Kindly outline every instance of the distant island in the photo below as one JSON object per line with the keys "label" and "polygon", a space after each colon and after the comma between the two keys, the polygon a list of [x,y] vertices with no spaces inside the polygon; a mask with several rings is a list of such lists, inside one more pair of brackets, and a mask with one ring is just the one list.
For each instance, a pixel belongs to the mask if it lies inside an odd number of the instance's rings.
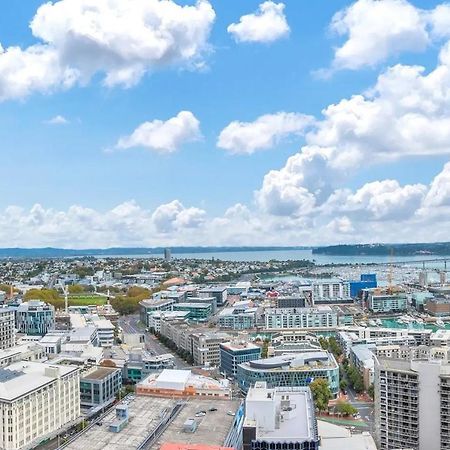
{"label": "distant island", "polygon": [[450,255],[450,242],[440,242],[438,243],[424,243],[402,244],[365,244],[343,245],[337,245],[313,248],[312,254],[343,256],[387,256],[391,255],[396,256],[415,256],[419,255],[428,256],[432,255],[441,256],[446,256]]}
{"label": "distant island", "polygon": [[0,258],[53,258],[76,257],[103,256],[136,256],[159,257],[163,255],[166,248],[170,249],[173,255],[194,253],[241,252],[268,251],[303,250],[310,250],[312,247],[298,246],[271,246],[267,247],[261,246],[236,246],[214,247],[201,247],[197,246],[189,247],[169,247],[121,247],[97,249],[66,249],[49,247],[41,248],[0,248]]}

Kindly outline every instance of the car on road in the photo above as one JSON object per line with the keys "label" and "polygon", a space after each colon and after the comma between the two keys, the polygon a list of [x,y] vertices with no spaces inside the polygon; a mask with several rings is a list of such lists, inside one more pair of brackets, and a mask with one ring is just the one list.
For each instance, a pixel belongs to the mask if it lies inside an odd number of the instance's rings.
{"label": "car on road", "polygon": [[209,409],[210,412],[214,412],[217,411],[217,408],[213,407]]}

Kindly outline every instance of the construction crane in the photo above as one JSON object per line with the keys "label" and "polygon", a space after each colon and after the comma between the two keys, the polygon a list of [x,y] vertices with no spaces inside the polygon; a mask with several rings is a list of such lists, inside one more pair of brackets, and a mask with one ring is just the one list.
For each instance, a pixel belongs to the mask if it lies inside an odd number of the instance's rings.
{"label": "construction crane", "polygon": [[68,288],[66,285],[61,282],[59,282],[59,286],[60,286],[63,292],[65,301],[65,312],[68,313],[68,297],[69,293]]}

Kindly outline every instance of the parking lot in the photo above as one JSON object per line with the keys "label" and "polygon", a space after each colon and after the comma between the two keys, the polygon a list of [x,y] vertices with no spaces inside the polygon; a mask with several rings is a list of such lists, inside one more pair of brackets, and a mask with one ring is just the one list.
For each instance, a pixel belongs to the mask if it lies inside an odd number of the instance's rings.
{"label": "parking lot", "polygon": [[[222,446],[234,420],[234,415],[240,404],[240,400],[207,400],[191,398],[175,419],[150,449],[158,450],[162,443],[171,442],[194,444],[206,443],[210,445]],[[194,419],[197,423],[197,430],[193,433],[188,433],[183,430],[183,425],[189,419]],[[200,411],[204,411],[206,414],[200,417],[196,417]],[[216,411],[209,411],[212,409],[216,409]]]}
{"label": "parking lot", "polygon": [[120,433],[114,433],[109,430],[109,426],[115,419],[115,408],[102,420],[101,425],[94,425],[87,431],[73,442],[66,447],[68,450],[99,450],[103,449],[114,450],[134,450],[155,427],[159,422],[163,411],[167,408],[172,408],[176,402],[171,399],[144,397],[137,397],[129,402],[129,423]]}

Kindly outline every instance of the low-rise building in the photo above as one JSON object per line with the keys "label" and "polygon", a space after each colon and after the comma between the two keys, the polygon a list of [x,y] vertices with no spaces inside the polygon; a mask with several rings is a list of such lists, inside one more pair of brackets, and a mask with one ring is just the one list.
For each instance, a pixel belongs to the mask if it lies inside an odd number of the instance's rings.
{"label": "low-rise building", "polygon": [[276,308],[280,309],[293,308],[301,308],[306,307],[306,299],[304,295],[292,295],[290,296],[279,296],[275,298],[275,302]]}
{"label": "low-rise building", "polygon": [[326,351],[318,351],[316,352],[306,352],[294,354],[287,354],[264,359],[256,360],[245,363],[239,364],[237,370],[237,380],[240,390],[246,393],[257,381],[266,381],[269,388],[282,387],[308,386],[310,382],[317,378],[322,378],[328,381],[333,396],[337,395],[339,391],[339,367],[333,355]]}
{"label": "low-rise building", "polygon": [[255,327],[256,319],[257,308],[248,308],[243,311],[235,306],[225,308],[219,313],[218,318],[218,324],[220,328],[223,328],[236,330],[251,329]]}
{"label": "low-rise building", "polygon": [[231,390],[225,380],[217,381],[211,378],[194,374],[189,370],[175,370],[165,369],[159,374],[152,374],[140,382],[136,386],[136,395],[148,395],[158,397],[192,397],[226,399],[231,398]]}
{"label": "low-rise building", "polygon": [[366,390],[373,384],[374,380],[374,353],[376,350],[376,346],[373,344],[361,344],[352,347],[350,354],[350,359],[351,363],[355,366],[362,376],[364,385],[364,389]]}
{"label": "low-rise building", "polygon": [[140,320],[146,327],[150,327],[149,318],[153,313],[163,311],[172,311],[173,305],[178,301],[174,298],[153,298],[151,299],[145,299],[140,302]]}
{"label": "low-rise building", "polygon": [[261,347],[249,342],[236,340],[222,343],[220,343],[220,371],[229,377],[236,377],[238,365],[249,361],[261,359]]}
{"label": "low-rise building", "polygon": [[382,313],[401,312],[406,311],[408,304],[408,300],[406,294],[402,292],[391,293],[385,289],[376,288],[372,289],[363,290],[363,297],[364,297],[369,310],[375,313]]}
{"label": "low-rise building", "polygon": [[95,317],[92,323],[97,329],[99,345],[103,347],[112,347],[114,343],[114,338],[115,326],[109,320]]}
{"label": "low-rise building", "polygon": [[337,327],[337,313],[333,311],[330,306],[320,306],[313,308],[292,308],[282,309],[270,308],[265,310],[265,328],[271,330],[275,329],[304,328],[333,328]]}
{"label": "low-rise building", "polygon": [[39,361],[44,359],[46,355],[45,349],[41,345],[33,343],[25,343],[27,344],[18,345],[8,349],[0,350],[0,367],[5,367],[10,365],[13,363],[21,361]]}
{"label": "low-rise building", "polygon": [[314,305],[319,304],[341,303],[348,302],[352,301],[350,293],[350,284],[348,281],[338,280],[331,280],[329,281],[318,281],[312,283],[312,297]]}
{"label": "low-rise building", "polygon": [[0,447],[10,450],[36,447],[42,441],[75,424],[80,415],[80,398],[79,385],[80,379],[79,368],[72,366],[57,366],[36,362],[16,362],[5,368],[0,369]]}
{"label": "low-rise building", "polygon": [[228,291],[227,287],[219,286],[205,288],[198,290],[198,295],[201,297],[215,297],[217,302],[217,306],[220,307],[226,305],[227,301]]}
{"label": "low-rise building", "polygon": [[308,387],[287,387],[268,388],[266,382],[257,382],[254,387],[250,388],[247,395],[245,405],[245,416],[243,428],[243,450],[287,449],[298,450],[318,450],[320,442],[315,414],[315,407],[311,392]]}
{"label": "low-rise building", "polygon": [[429,314],[437,317],[446,316],[450,316],[450,298],[441,297],[432,298],[427,300],[424,307],[425,311]]}
{"label": "low-rise building", "polygon": [[125,377],[128,382],[138,382],[145,378],[150,374],[166,369],[171,369],[175,368],[174,356],[170,353],[161,355],[152,355],[145,351],[140,352],[133,352],[129,355],[129,359],[125,365]]}
{"label": "low-rise building", "polygon": [[190,315],[190,311],[158,311],[147,315],[148,320],[147,325],[150,331],[157,333],[161,333],[161,320],[169,320],[173,319],[178,320],[185,320],[189,319]]}
{"label": "low-rise building", "polygon": [[80,397],[82,406],[87,407],[105,406],[113,402],[122,386],[122,374],[119,368],[104,367],[96,366],[81,375],[80,384]]}
{"label": "low-rise building", "polygon": [[185,311],[189,312],[189,320],[195,322],[206,322],[210,317],[212,313],[212,307],[209,302],[201,303],[196,303],[186,302],[184,303],[180,303],[173,306],[173,311]]}
{"label": "low-rise building", "polygon": [[195,332],[189,335],[189,340],[192,346],[192,354],[195,365],[218,367],[220,364],[220,344],[230,340],[230,335],[225,333],[201,332]]}

